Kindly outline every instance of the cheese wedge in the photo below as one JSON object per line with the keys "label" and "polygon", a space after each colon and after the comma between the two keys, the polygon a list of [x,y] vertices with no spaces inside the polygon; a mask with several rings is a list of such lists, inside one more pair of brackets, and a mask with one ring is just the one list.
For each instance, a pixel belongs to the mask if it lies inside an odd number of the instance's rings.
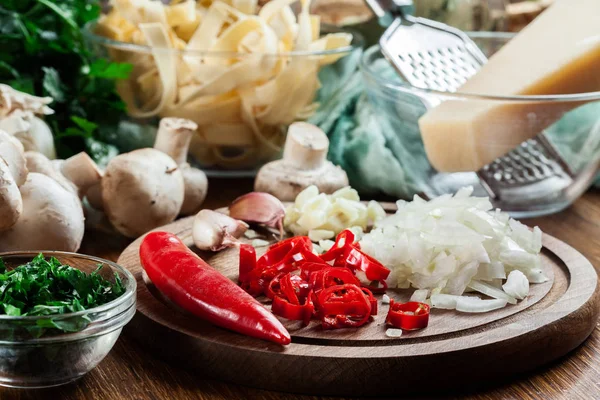
{"label": "cheese wedge", "polygon": [[[534,95],[573,94],[600,91],[600,0],[559,0],[545,11],[519,34],[489,59],[488,63],[477,73],[459,88],[457,92],[486,95]],[[582,104],[582,102],[512,102],[462,99],[446,101],[428,112],[418,121],[427,154],[431,165],[440,172],[475,171],[518,146],[522,142],[539,134],[547,127],[558,120],[565,112]]]}

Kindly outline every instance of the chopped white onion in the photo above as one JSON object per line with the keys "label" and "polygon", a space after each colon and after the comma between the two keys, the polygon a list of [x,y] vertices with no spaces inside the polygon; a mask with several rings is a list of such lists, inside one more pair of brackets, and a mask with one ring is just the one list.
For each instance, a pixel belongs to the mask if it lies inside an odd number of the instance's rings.
{"label": "chopped white onion", "polygon": [[529,282],[526,276],[521,271],[517,270],[512,270],[509,274],[505,284],[502,287],[505,292],[510,295],[520,300],[524,299],[529,293]]}
{"label": "chopped white onion", "polygon": [[[461,296],[469,288],[493,298],[496,305],[505,302],[516,303],[516,297],[502,290],[501,285],[511,271],[520,270],[530,282],[544,282],[548,278],[543,274],[540,254],[542,234],[538,227],[532,230],[498,210],[494,210],[488,198],[472,197],[472,188],[463,188],[453,196],[448,194],[426,201],[416,195],[411,202],[397,201],[398,211],[393,215],[376,222],[375,228],[361,239],[360,244],[364,251],[381,262],[392,271],[387,280],[389,287],[406,288],[411,286],[417,289],[431,291],[431,302],[434,307],[453,308],[456,297],[438,297],[435,295],[450,295]],[[489,307],[484,302],[482,308]]]}
{"label": "chopped white onion", "polygon": [[431,305],[433,308],[444,309],[456,309],[456,305],[458,300],[461,296],[452,295],[444,294],[432,294],[430,299],[431,301]]}
{"label": "chopped white onion", "polygon": [[499,299],[484,300],[477,297],[460,296],[456,303],[456,310],[459,311],[469,313],[483,313],[502,308],[507,305],[507,301]]}
{"label": "chopped white onion", "polygon": [[493,298],[497,299],[504,300],[511,304],[515,304],[518,302],[515,298],[504,291],[490,285],[486,283],[477,281],[473,279],[468,286],[472,289],[478,292]]}
{"label": "chopped white onion", "polygon": [[390,304],[390,298],[387,294],[383,294],[382,299],[382,304]]}
{"label": "chopped white onion", "polygon": [[421,290],[416,290],[412,295],[410,299],[410,301],[415,302],[420,302],[422,303],[426,301],[429,293],[429,290],[425,289],[419,289]]}

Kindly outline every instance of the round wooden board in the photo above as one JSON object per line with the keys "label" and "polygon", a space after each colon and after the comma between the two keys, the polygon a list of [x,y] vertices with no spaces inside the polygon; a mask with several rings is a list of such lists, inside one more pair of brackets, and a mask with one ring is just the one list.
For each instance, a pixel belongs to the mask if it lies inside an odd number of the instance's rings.
{"label": "round wooden board", "polygon": [[[498,380],[536,367],[562,356],[583,342],[594,328],[600,312],[600,294],[597,275],[592,265],[578,252],[566,244],[548,235],[543,235],[543,267],[550,280],[544,284],[531,285],[530,297],[517,304],[486,314],[463,314],[453,311],[433,310],[428,329],[403,334],[399,339],[386,337],[384,320],[389,306],[380,304],[379,315],[366,327],[324,332],[315,321],[305,328],[282,320],[294,338],[291,345],[284,347],[240,335],[208,324],[170,305],[150,283],[144,280],[138,254],[141,237],[132,243],[120,256],[118,263],[132,271],[138,283],[137,295],[138,313],[128,327],[128,331],[162,357],[215,378],[240,384],[272,390],[320,395],[395,396],[412,391],[441,391],[485,381]],[[237,249],[231,249],[214,254],[199,253],[204,259],[231,279],[237,280]],[[192,218],[185,218],[159,229],[176,234],[194,250],[191,234]],[[406,300],[411,291],[391,291],[389,296]]]}

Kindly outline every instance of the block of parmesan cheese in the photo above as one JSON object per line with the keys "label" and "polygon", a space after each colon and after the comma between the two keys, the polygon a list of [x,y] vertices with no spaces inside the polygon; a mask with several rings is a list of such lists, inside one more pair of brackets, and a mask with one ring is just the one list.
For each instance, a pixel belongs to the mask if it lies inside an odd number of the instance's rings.
{"label": "block of parmesan cheese", "polygon": [[[459,88],[457,92],[488,95],[534,95],[573,94],[600,91],[600,0],[558,0],[514,38],[489,59],[480,71]],[[522,142],[539,134],[547,127],[558,120],[567,111],[582,104],[581,102],[507,102],[484,100],[447,100],[427,113],[418,121],[428,158],[434,168],[442,172],[475,171],[518,146]]]}

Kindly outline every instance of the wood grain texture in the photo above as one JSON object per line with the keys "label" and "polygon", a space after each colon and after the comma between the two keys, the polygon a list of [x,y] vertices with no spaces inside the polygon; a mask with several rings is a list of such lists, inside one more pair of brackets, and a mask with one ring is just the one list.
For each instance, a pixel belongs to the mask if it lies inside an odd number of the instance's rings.
{"label": "wood grain texture", "polygon": [[[268,400],[274,399],[315,400],[322,397],[293,395],[261,390],[218,382],[187,370],[178,365],[165,362],[137,343],[126,329],[113,350],[99,366],[78,382],[54,389],[26,391],[10,389],[0,389],[0,399],[18,399],[112,400],[131,399],[141,400],[170,399],[176,400],[211,399],[245,399]],[[542,368],[491,385],[485,382],[476,382],[457,391],[450,392],[435,398],[476,400],[499,399],[600,399],[600,328],[596,327],[590,338],[568,355]],[[577,249],[596,266],[600,266],[600,191],[592,190],[567,210],[553,216],[524,221],[530,225],[538,225],[546,232],[564,241]],[[87,233],[81,252],[115,260],[130,241],[96,233]],[[252,189],[252,180],[211,180],[211,190],[206,206],[212,208],[224,206],[236,196]],[[392,398],[399,398],[403,394],[399,379],[398,395]],[[354,397],[338,398],[349,399]]]}
{"label": "wood grain texture", "polygon": [[[316,323],[302,329],[296,322],[286,322],[294,341],[288,347],[277,346],[221,329],[175,309],[150,285],[145,285],[138,253],[142,238],[135,240],[119,257],[118,263],[131,271],[138,282],[138,313],[130,328],[135,337],[162,357],[219,379],[261,388],[298,393],[337,395],[393,395],[397,390],[396,376],[402,376],[406,393],[411,388],[439,392],[469,384],[474,380],[493,380],[534,368],[563,355],[577,346],[590,334],[600,311],[600,294],[597,290],[597,276],[591,264],[573,248],[549,236],[544,236],[543,268],[552,280],[544,284],[532,285],[531,298],[515,306],[480,315],[467,315],[452,311],[432,310],[432,327],[393,339],[385,336],[385,317],[388,306],[382,305],[380,312],[373,322],[362,328],[324,332]],[[237,280],[238,250],[231,249],[217,253],[200,252],[202,258],[232,280]],[[159,229],[177,234],[189,248],[195,249],[191,235],[192,218],[185,218]],[[391,297],[407,300],[411,291],[390,292]],[[414,374],[415,370],[429,372],[425,374]],[[555,332],[565,332],[558,338]]]}

